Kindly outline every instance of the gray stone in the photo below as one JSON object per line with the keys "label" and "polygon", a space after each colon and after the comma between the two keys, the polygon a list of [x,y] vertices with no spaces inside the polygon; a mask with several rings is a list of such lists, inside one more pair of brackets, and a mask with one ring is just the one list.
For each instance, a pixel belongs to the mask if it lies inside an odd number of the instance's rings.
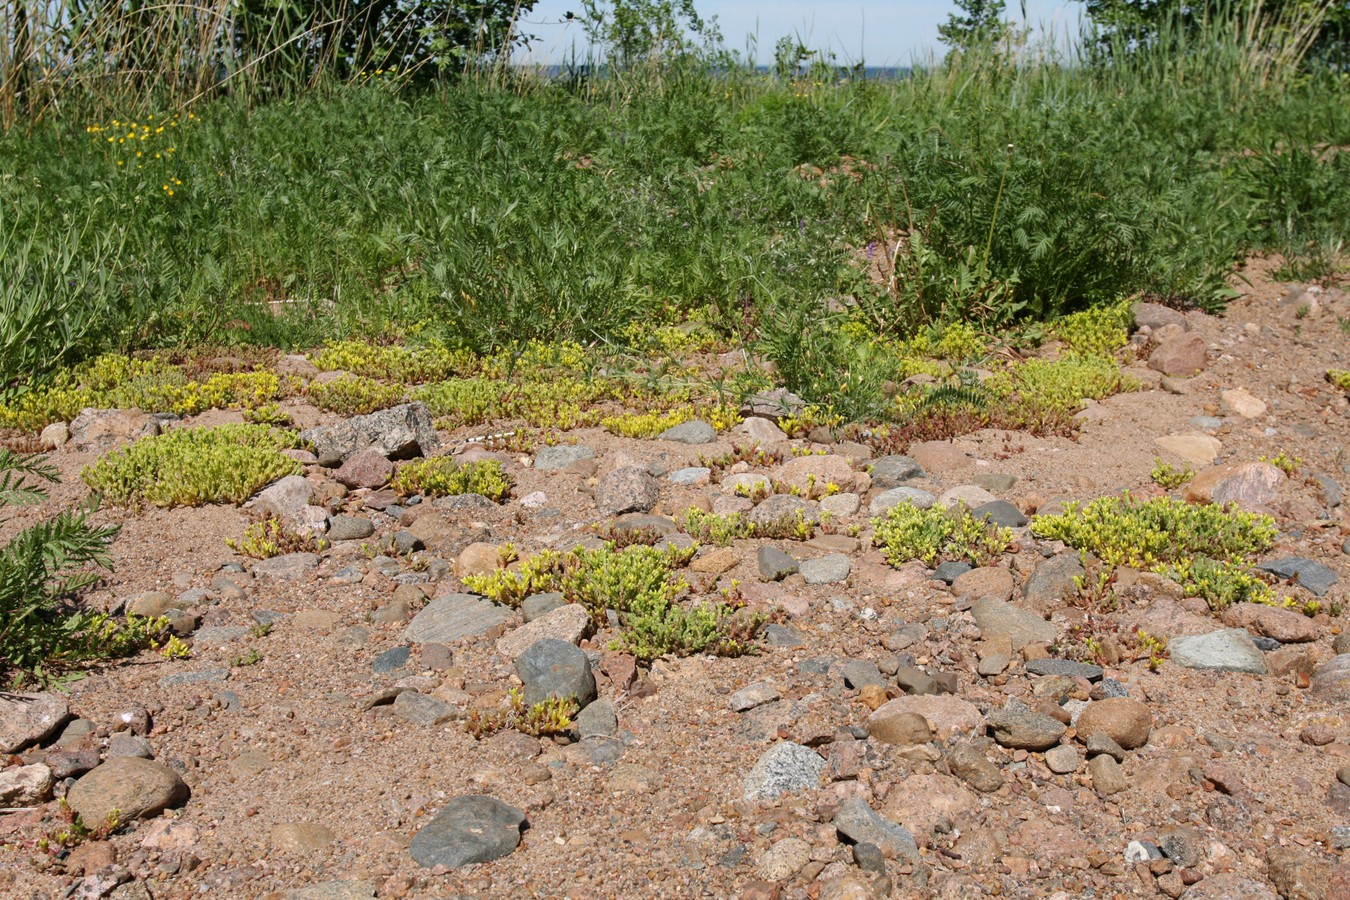
{"label": "gray stone", "polygon": [[950,585],[960,576],[972,570],[972,566],[968,563],[957,561],[948,561],[940,564],[933,573],[934,578]]}
{"label": "gray stone", "polygon": [[728,702],[728,708],[736,712],[745,712],[763,705],[780,699],[781,695],[775,686],[767,682],[759,682],[748,686],[732,694]]}
{"label": "gray stone", "polygon": [[851,559],[847,555],[840,553],[834,553],[817,559],[803,561],[800,565],[800,573],[807,584],[834,584],[846,581],[852,569]]}
{"label": "gray stone", "polygon": [[839,834],[855,844],[872,844],[880,848],[886,857],[916,864],[919,860],[918,847],[911,833],[904,827],[883,817],[860,798],[852,797],[841,803],[835,815],[833,823]]}
{"label": "gray stone", "polygon": [[1043,751],[1057,744],[1066,731],[1066,726],[1050,716],[1034,711],[1015,701],[1011,701],[1002,709],[989,712],[986,724],[996,740],[1005,747],[1038,751]]}
{"label": "gray stone", "polygon": [[524,620],[527,624],[546,615],[552,611],[567,604],[561,593],[549,592],[531,595],[524,600],[521,608]]}
{"label": "gray stone", "polygon": [[511,610],[473,594],[452,593],[433,600],[414,617],[405,630],[405,638],[412,643],[448,643],[487,632],[510,621],[512,617]]}
{"label": "gray stone", "polygon": [[69,789],[66,799],[73,810],[88,824],[103,824],[115,811],[122,823],[157,814],[164,809],[180,806],[190,797],[188,788],[173,769],[162,763],[136,757],[117,757],[108,760],[82,777]]}
{"label": "gray stone", "polygon": [[341,515],[331,518],[327,535],[330,540],[335,541],[361,540],[369,537],[375,532],[374,524],[367,518],[356,516]]}
{"label": "gray stone", "polygon": [[1002,527],[1020,528],[1027,524],[1027,518],[1016,506],[1005,500],[994,500],[975,507],[971,512],[974,518],[987,520],[991,524]]}
{"label": "gray stone", "polygon": [[344,462],[359,451],[369,447],[388,459],[404,459],[428,455],[440,448],[440,441],[426,406],[418,401],[397,406],[367,415],[354,417],[334,424],[310,429],[301,433],[301,439],[312,445],[319,459]]}
{"label": "gray stone", "polygon": [[595,502],[600,511],[608,516],[635,512],[646,513],[654,506],[659,498],[659,484],[645,468],[634,466],[627,466],[615,470],[602,477],[595,488]]}
{"label": "gray stone", "polygon": [[507,634],[498,641],[496,647],[498,654],[505,658],[513,659],[519,656],[528,648],[543,639],[550,638],[577,645],[592,631],[591,616],[582,605],[573,603],[564,605]]}
{"label": "gray stone", "polygon": [[154,758],[154,752],[148,741],[142,737],[126,732],[119,732],[112,735],[109,739],[106,751],[107,758],[122,757],[132,757],[150,759]]}
{"label": "gray stone", "polygon": [[1059,745],[1045,752],[1045,761],[1047,766],[1054,774],[1071,774],[1077,771],[1082,761],[1076,749],[1070,745]]}
{"label": "gray stone", "polygon": [[804,521],[814,525],[819,523],[819,514],[816,504],[787,494],[780,494],[769,497],[754,507],[748,514],[747,519],[761,530],[770,529],[795,522],[800,514]]}
{"label": "gray stone", "polygon": [[706,444],[715,441],[717,436],[716,431],[709,423],[699,420],[692,420],[672,427],[659,434],[656,439],[694,445]]}
{"label": "gray stone", "polygon": [[304,578],[319,565],[319,557],[313,553],[301,552],[286,554],[255,562],[252,568],[254,576],[275,578],[280,580],[291,581]]}
{"label": "gray stone", "polygon": [[1331,569],[1317,562],[1301,557],[1293,556],[1258,564],[1257,568],[1276,575],[1281,578],[1295,580],[1298,584],[1320,597],[1325,595],[1330,588],[1338,582],[1338,577]]}
{"label": "gray stone", "polygon": [[269,513],[290,522],[298,521],[302,513],[311,503],[314,488],[307,479],[299,475],[291,475],[283,478],[266,488],[258,494],[254,502],[254,509],[261,514]]}
{"label": "gray stone", "polygon": [[1340,652],[1316,668],[1311,678],[1311,688],[1314,695],[1324,700],[1335,702],[1350,702],[1350,652]]}
{"label": "gray stone", "polygon": [[1125,750],[1108,734],[1104,731],[1095,731],[1088,738],[1085,744],[1085,749],[1090,758],[1103,754],[1111,757],[1117,762],[1123,762],[1125,758]]}
{"label": "gray stone", "polygon": [[772,801],[783,795],[818,788],[821,775],[827,764],[819,754],[810,748],[788,741],[783,741],[773,746],[760,757],[744,780],[745,799]]}
{"label": "gray stone", "polygon": [[704,467],[687,467],[671,472],[666,479],[675,484],[686,485],[696,485],[708,483],[711,477],[711,469]]}
{"label": "gray stone", "polygon": [[401,719],[412,724],[427,727],[435,727],[453,719],[455,715],[455,709],[449,704],[434,697],[411,690],[403,690],[396,696],[392,707],[393,713]]}
{"label": "gray stone", "polygon": [[1042,676],[1061,675],[1072,677],[1081,677],[1092,682],[1101,680],[1104,674],[1103,668],[1099,666],[1070,660],[1049,657],[1045,658],[1029,660],[1026,664],[1026,669],[1029,673]]}
{"label": "gray stone", "polygon": [[195,632],[193,646],[202,649],[221,646],[247,637],[250,633],[250,629],[245,626],[207,626]]}
{"label": "gray stone", "polygon": [[27,807],[40,805],[50,798],[54,782],[53,770],[46,765],[40,764],[33,764],[7,769],[0,773],[0,807]]}
{"label": "gray stone", "polygon": [[554,471],[564,469],[575,462],[595,458],[595,452],[592,448],[582,445],[561,445],[539,449],[534,460],[534,468],[539,471]]}
{"label": "gray stone", "polygon": [[922,510],[931,508],[936,502],[936,497],[932,493],[913,487],[901,486],[886,490],[872,498],[869,504],[869,512],[874,516],[881,516],[894,507],[904,504],[908,504]]}
{"label": "gray stone", "polygon": [[910,457],[899,455],[889,455],[880,458],[871,463],[872,486],[883,490],[897,487],[904,482],[925,476],[924,469]]}
{"label": "gray stone", "polygon": [[1207,877],[1186,889],[1181,895],[1180,900],[1278,900],[1279,895],[1264,883],[1232,873],[1220,873]]}
{"label": "gray stone", "polygon": [[610,700],[598,700],[589,704],[576,716],[574,725],[577,733],[583,739],[592,736],[612,737],[618,730],[618,720],[616,708]]}
{"label": "gray stone", "polygon": [[1010,638],[1014,650],[1020,650],[1028,644],[1053,642],[1057,636],[1057,629],[1036,614],[991,597],[982,597],[970,608],[982,636],[986,639],[1005,635]]}
{"label": "gray stone", "polygon": [[1009,491],[1014,487],[1018,480],[1016,476],[1004,473],[982,473],[974,476],[971,480],[974,484],[986,490],[997,493]]}
{"label": "gray stone", "polygon": [[1187,425],[1204,430],[1218,430],[1222,428],[1224,424],[1223,418],[1212,416],[1194,416],[1187,420]]}
{"label": "gray stone", "polygon": [[403,669],[409,662],[411,658],[411,649],[406,646],[392,648],[381,653],[373,661],[371,667],[372,671],[377,674],[387,675]]}
{"label": "gray stone", "polygon": [[877,665],[869,660],[845,660],[834,669],[847,687],[858,691],[869,685],[885,688],[888,684],[888,680],[880,671]]}
{"label": "gray stone", "polygon": [[522,827],[528,821],[525,813],[494,798],[481,795],[463,795],[453,799],[412,838],[410,853],[414,861],[427,868],[439,867],[454,868],[474,863],[488,862],[508,855],[519,846]]}
{"label": "gray stone", "polygon": [[765,642],[770,646],[785,649],[797,648],[805,646],[807,642],[806,636],[792,627],[776,623],[772,623],[765,628],[764,633]]}
{"label": "gray stone", "polygon": [[1321,489],[1328,508],[1338,508],[1343,502],[1344,492],[1342,486],[1333,478],[1329,475],[1320,473],[1312,476]]}
{"label": "gray stone", "polygon": [[861,504],[861,499],[856,493],[844,492],[822,498],[819,502],[820,510],[835,518],[844,518],[854,515],[858,510]]}
{"label": "gray stone", "polygon": [[799,571],[801,566],[786,551],[766,544],[759,549],[757,556],[759,575],[765,581],[779,581]]}
{"label": "gray stone", "polygon": [[160,420],[139,409],[87,409],[81,411],[69,426],[71,444],[75,450],[103,454],[121,444],[131,442],[140,438],[158,435],[161,431]]}
{"label": "gray stone", "polygon": [[1234,628],[1221,630],[1202,635],[1173,638],[1169,644],[1170,657],[1172,662],[1190,669],[1267,674],[1268,670],[1263,655],[1244,629]]}
{"label": "gray stone", "polygon": [[43,742],[54,734],[70,717],[68,700],[59,695],[45,692],[37,693],[18,693],[0,692],[0,753],[10,754],[35,743]]}
{"label": "gray stone", "polygon": [[806,405],[804,400],[783,387],[760,392],[746,399],[742,404],[740,412],[743,418],[754,417],[764,418],[776,422],[784,417],[800,413]]}
{"label": "gray stone", "polygon": [[1076,580],[1084,575],[1084,570],[1077,553],[1062,554],[1042,561],[1036,567],[1024,587],[1024,597],[1029,606],[1039,609],[1048,610],[1068,602],[1079,595],[1080,589]]}
{"label": "gray stone", "polygon": [[515,661],[515,669],[523,684],[525,705],[532,706],[551,697],[573,698],[583,708],[597,698],[596,683],[589,659],[585,653],[576,646],[566,641],[548,638],[538,641],[522,653]]}

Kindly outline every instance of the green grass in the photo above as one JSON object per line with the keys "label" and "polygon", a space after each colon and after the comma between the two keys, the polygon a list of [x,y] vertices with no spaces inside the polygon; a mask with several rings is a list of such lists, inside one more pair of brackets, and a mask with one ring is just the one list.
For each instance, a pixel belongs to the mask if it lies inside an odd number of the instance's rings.
{"label": "green grass", "polygon": [[[436,349],[424,361],[392,353],[346,364],[337,343],[320,362],[358,374],[439,383],[451,396],[471,357],[532,339],[630,343],[634,321],[675,324],[692,319],[712,334],[758,342],[789,387],[851,419],[880,414],[898,361],[851,329],[890,339],[966,319],[990,329],[1114,303],[1136,292],[1213,309],[1230,295],[1223,278],[1244,255],[1261,249],[1297,254],[1343,241],[1350,216],[1350,155],[1318,149],[1350,143],[1350,81],[1327,73],[1256,67],[1240,41],[1216,38],[1171,55],[1164,49],[1097,66],[1044,58],[1010,66],[975,52],[897,81],[779,79],[744,71],[679,65],[641,84],[630,78],[548,84],[522,77],[419,88],[360,82],[248,107],[226,97],[179,111],[126,108],[95,114],[55,113],[0,137],[0,389],[22,393],[45,370],[96,352],[211,343],[310,347],[351,338],[410,339]],[[1101,352],[1090,326],[1066,333],[1076,351]]]}

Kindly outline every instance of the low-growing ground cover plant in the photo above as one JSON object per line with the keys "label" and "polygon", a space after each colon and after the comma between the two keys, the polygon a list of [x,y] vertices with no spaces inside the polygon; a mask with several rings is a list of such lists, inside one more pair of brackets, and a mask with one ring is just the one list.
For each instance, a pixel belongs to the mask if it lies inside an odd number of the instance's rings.
{"label": "low-growing ground cover plant", "polygon": [[443,456],[414,461],[400,467],[391,485],[396,492],[405,497],[417,494],[434,497],[469,494],[478,494],[496,502],[503,502],[509,495],[513,483],[499,462],[489,459],[461,463]]}
{"label": "low-growing ground cover plant", "polygon": [[295,436],[263,425],[239,424],[204,428],[175,430],[156,436],[143,438],[123,449],[109,453],[81,474],[88,487],[114,504],[128,506],[146,503],[159,507],[196,506],[212,503],[240,504],[274,480],[301,472],[301,465],[279,451],[297,446]]}
{"label": "low-growing ground cover plant", "polygon": [[936,506],[922,509],[907,501],[903,501],[873,520],[874,533],[873,542],[892,566],[898,567],[912,560],[918,560],[931,567],[943,561],[967,561],[976,566],[992,565],[1011,546],[1012,534],[1010,529],[996,526],[974,516],[963,503],[946,509]]}

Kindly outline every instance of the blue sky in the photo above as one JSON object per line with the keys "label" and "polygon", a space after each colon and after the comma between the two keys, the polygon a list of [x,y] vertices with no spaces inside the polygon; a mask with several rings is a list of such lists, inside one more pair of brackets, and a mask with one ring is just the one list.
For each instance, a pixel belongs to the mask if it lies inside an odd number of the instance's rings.
{"label": "blue sky", "polygon": [[[795,35],[812,49],[830,48],[841,62],[854,62],[861,58],[871,66],[907,65],[945,51],[937,39],[937,28],[955,8],[951,0],[839,0],[767,2],[763,0],[696,0],[696,7],[704,17],[716,16],[727,45],[743,51],[747,35],[757,34],[758,61],[769,62],[775,42],[784,35]],[[539,37],[531,57],[541,63],[561,62],[574,42],[582,50],[587,46],[579,25],[562,23],[566,11],[581,9],[578,0],[540,0],[527,16],[523,30]],[[1027,21],[1031,26],[1052,29],[1062,44],[1066,33],[1075,34],[1083,4],[1069,0],[1027,0]],[[1016,0],[1008,3],[1010,17],[1020,20],[1021,10]]]}

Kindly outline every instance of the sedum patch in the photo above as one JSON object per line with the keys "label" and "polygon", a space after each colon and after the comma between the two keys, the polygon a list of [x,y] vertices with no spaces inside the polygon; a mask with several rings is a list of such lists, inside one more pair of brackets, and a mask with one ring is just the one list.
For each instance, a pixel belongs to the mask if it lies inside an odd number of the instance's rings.
{"label": "sedum patch", "polygon": [[432,497],[472,494],[478,494],[496,502],[503,502],[509,495],[513,483],[500,463],[494,460],[479,460],[466,463],[459,463],[448,457],[441,456],[411,462],[400,468],[392,483],[393,489],[402,496],[421,494]]}
{"label": "sedum patch", "polygon": [[872,520],[874,531],[873,543],[894,568],[916,559],[931,567],[942,561],[966,560],[977,566],[991,565],[1012,545],[1011,529],[991,525],[987,521],[975,518],[963,503],[945,510],[935,506],[928,509],[920,509],[907,501],[888,509],[885,515]]}
{"label": "sedum patch", "polygon": [[158,436],[144,438],[123,449],[110,453],[83,471],[82,477],[88,487],[116,505],[131,506],[146,503],[161,507],[196,506],[212,503],[240,504],[274,480],[301,472],[300,464],[279,452],[295,445],[295,437],[264,425],[233,424],[209,428],[175,430]]}
{"label": "sedum patch", "polygon": [[343,375],[331,381],[311,383],[307,389],[311,401],[321,409],[347,417],[372,413],[398,404],[403,401],[404,391],[402,386],[353,375]]}

